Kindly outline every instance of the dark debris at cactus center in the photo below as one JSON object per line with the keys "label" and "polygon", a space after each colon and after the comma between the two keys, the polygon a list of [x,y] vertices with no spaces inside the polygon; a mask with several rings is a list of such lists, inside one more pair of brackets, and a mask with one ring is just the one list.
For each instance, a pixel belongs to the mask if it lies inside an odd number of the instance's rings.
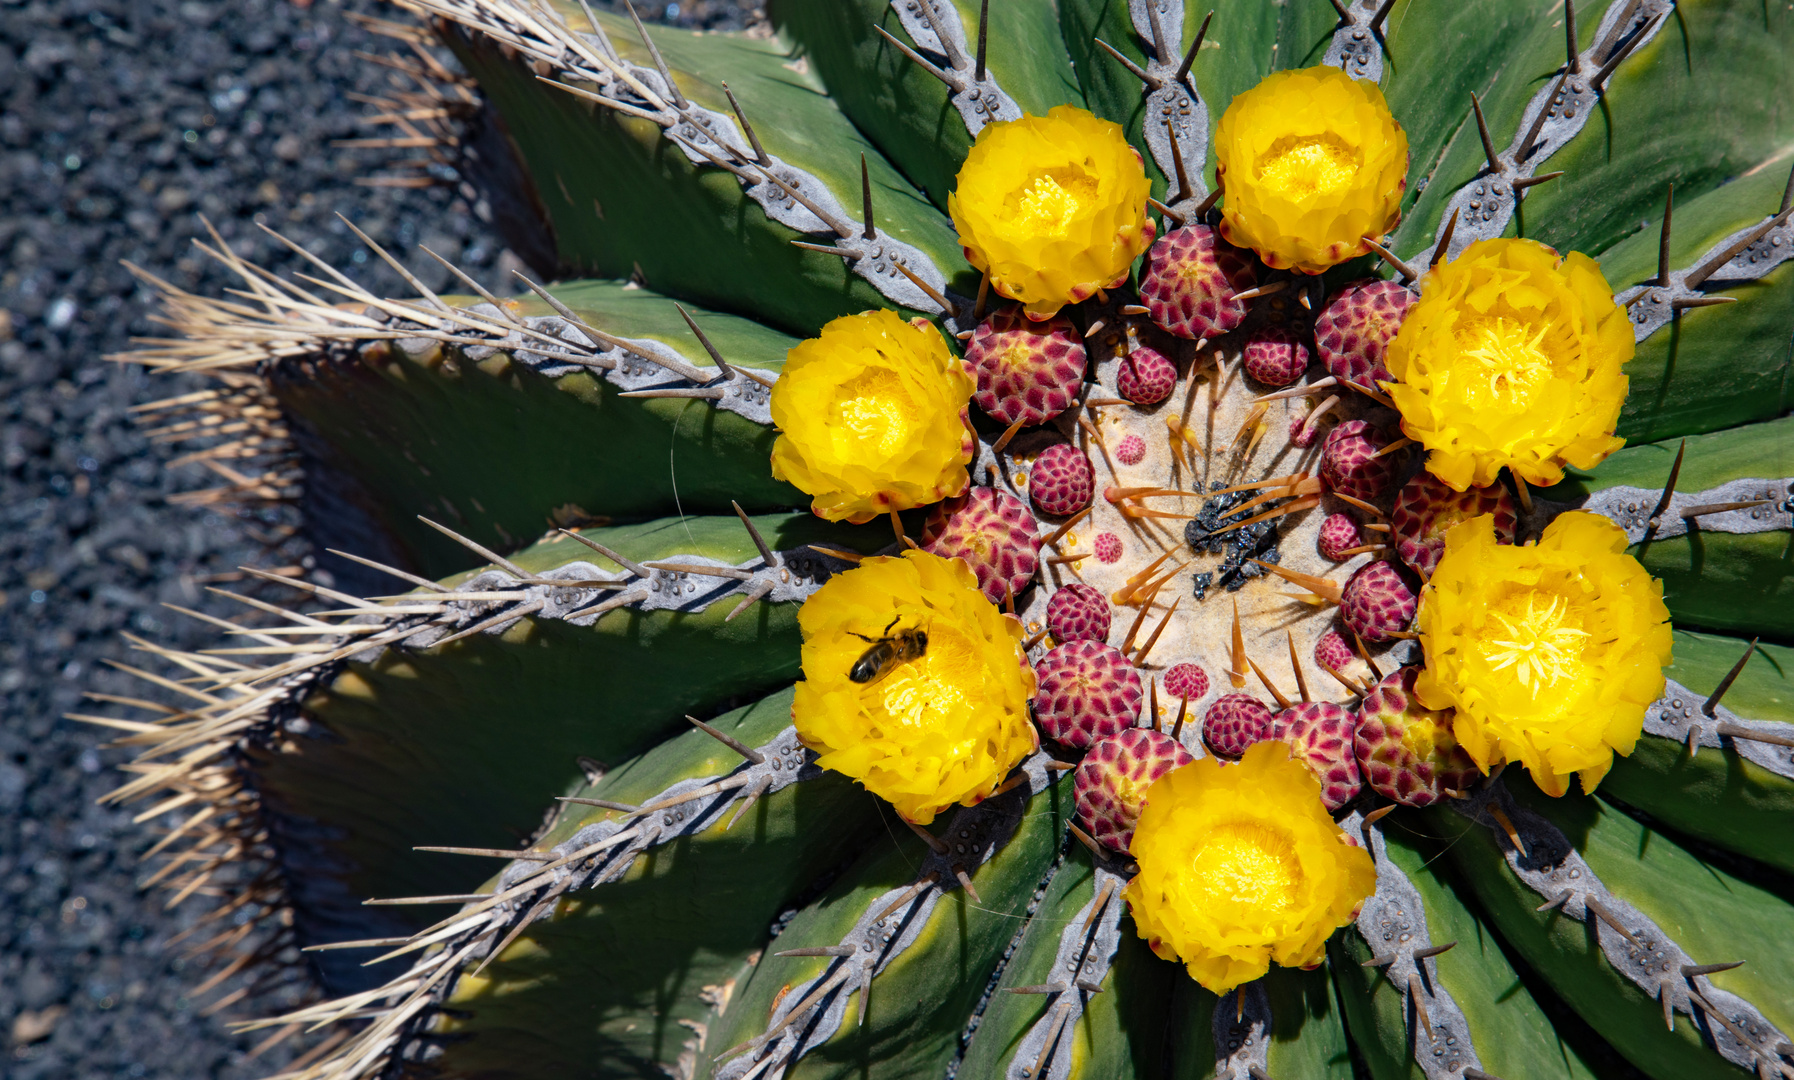
{"label": "dark debris at cactus center", "polygon": [[[1212,588],[1235,593],[1249,580],[1263,576],[1267,572],[1252,559],[1275,564],[1280,562],[1278,517],[1223,531],[1249,518],[1250,514],[1234,510],[1255,497],[1255,491],[1236,491],[1210,496],[1199,511],[1185,526],[1184,537],[1193,554],[1221,555],[1221,562],[1211,570],[1199,571],[1194,576],[1194,597],[1201,602]],[[1224,487],[1218,480],[1210,483],[1210,491],[1219,491]]]}

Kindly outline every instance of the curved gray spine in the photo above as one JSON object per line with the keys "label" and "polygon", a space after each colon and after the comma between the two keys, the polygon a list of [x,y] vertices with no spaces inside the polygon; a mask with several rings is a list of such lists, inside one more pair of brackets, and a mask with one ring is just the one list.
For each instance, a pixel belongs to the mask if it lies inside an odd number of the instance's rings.
{"label": "curved gray spine", "polygon": [[1706,699],[1673,680],[1668,680],[1664,694],[1646,710],[1643,728],[1646,733],[1675,740],[1690,746],[1723,749],[1728,746],[1741,757],[1784,778],[1794,780],[1794,746],[1746,737],[1741,738],[1719,731],[1719,725],[1724,724],[1781,740],[1794,740],[1794,724],[1746,719],[1721,704],[1715,704],[1710,713],[1706,711]]}
{"label": "curved gray spine", "polygon": [[[1758,280],[1794,256],[1794,221],[1790,220],[1789,207],[1785,205],[1776,215],[1738,230],[1713,245],[1688,269],[1670,272],[1668,285],[1654,281],[1622,291],[1614,299],[1627,310],[1634,325],[1635,339],[1641,341],[1673,321],[1681,309],[1677,302],[1700,301],[1710,295],[1701,288],[1709,282],[1720,286]],[[1734,254],[1713,267],[1708,264],[1748,239]]]}
{"label": "curved gray spine", "polygon": [[[1579,509],[1605,515],[1626,531],[1629,544],[1639,544],[1649,535],[1655,539],[1667,539],[1688,534],[1690,520],[1698,521],[1697,532],[1748,534],[1794,528],[1794,478],[1741,478],[1700,492],[1674,492],[1668,505],[1661,511],[1655,531],[1649,527],[1663,490],[1617,485],[1592,494],[1580,504],[1535,500],[1536,510],[1529,520],[1534,532],[1563,512]],[[1680,515],[1708,506],[1761,501],[1765,504],[1701,514],[1696,518],[1686,518]]]}
{"label": "curved gray spine", "polygon": [[[820,178],[769,155],[765,166],[732,117],[686,101],[658,72],[611,56],[608,41],[572,30],[547,8],[529,9],[518,0],[417,0],[420,8],[549,64],[555,81],[580,83],[579,89],[649,116],[693,165],[730,168],[746,194],[772,219],[802,233],[828,233],[841,249],[863,256],[848,260],[849,268],[894,302],[918,311],[936,311],[940,306],[891,264],[898,261],[937,290],[945,290],[945,275],[923,251],[880,232],[875,240],[864,239],[867,223],[857,224]],[[804,196],[814,210],[766,177],[768,173]],[[660,101],[646,99],[636,87],[647,87]]]}
{"label": "curved gray spine", "polygon": [[1340,823],[1349,835],[1363,836],[1376,863],[1377,891],[1363,904],[1355,925],[1378,961],[1391,985],[1408,997],[1407,1020],[1413,1056],[1429,1080],[1462,1080],[1465,1069],[1482,1070],[1464,1014],[1425,957],[1415,957],[1432,946],[1423,900],[1407,876],[1387,858],[1385,841],[1380,827],[1363,828],[1361,815],[1355,812]]}
{"label": "curved gray spine", "polygon": [[[1777,1047],[1788,1039],[1748,1001],[1712,985],[1705,975],[1684,976],[1681,968],[1700,964],[1639,910],[1612,894],[1557,827],[1540,815],[1520,806],[1499,780],[1462,801],[1453,801],[1453,809],[1490,829],[1503,856],[1516,878],[1567,916],[1588,924],[1609,964],[1651,997],[1662,1002],[1667,1020],[1676,1012],[1688,1014],[1712,1045],[1725,1059],[1749,1071],[1781,1069]],[[1489,812],[1491,806],[1501,810],[1527,849],[1523,856]],[[1624,930],[1622,935],[1590,906],[1591,901]]]}

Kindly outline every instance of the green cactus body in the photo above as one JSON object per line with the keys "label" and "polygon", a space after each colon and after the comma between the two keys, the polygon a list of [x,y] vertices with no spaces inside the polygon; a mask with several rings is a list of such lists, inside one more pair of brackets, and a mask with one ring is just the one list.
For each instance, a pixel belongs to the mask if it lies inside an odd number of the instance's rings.
{"label": "green cactus body", "polygon": [[[260,878],[233,901],[290,926],[336,998],[261,1024],[359,1023],[298,1080],[403,1075],[770,1080],[855,1077],[1580,1080],[1622,1058],[1649,1077],[1794,1076],[1794,912],[1781,875],[1794,870],[1794,603],[1787,572],[1794,489],[1794,268],[1788,166],[1794,16],[1750,1],[1298,0],[1205,7],[1183,0],[775,0],[753,33],[689,35],[555,1],[416,0],[477,85],[535,230],[526,245],[580,280],[477,294],[387,300],[337,275],[330,303],[221,254],[262,307],[169,295],[189,338],[141,355],[152,366],[217,373],[218,397],[264,440],[198,452],[269,455],[269,485],[300,474],[311,531],[344,556],[295,613],[244,597],[283,623],[236,630],[250,650],[177,656],[192,709],[130,726],[145,766],[118,794],[215,816],[159,874],[189,895],[227,858],[251,858]],[[1393,380],[1373,375],[1371,342],[1323,343],[1312,326],[1346,284],[1384,273],[1351,322],[1394,293],[1393,327],[1474,243],[1519,235],[1592,257],[1623,310],[1605,323],[1636,342],[1627,391],[1568,389],[1541,414],[1604,393],[1626,445],[1592,466],[1457,498]],[[1590,627],[1495,599],[1510,635],[1474,645],[1492,669],[1653,689],[1635,745],[1623,725],[1598,795],[1576,790],[1607,767],[1579,759],[1554,800],[1520,773],[1545,765],[1499,746],[1463,791],[1439,782],[1428,810],[1390,802],[1354,741],[1355,708],[1374,686],[1415,688],[1388,758],[1468,776],[1468,714],[1424,700],[1449,633],[1426,621],[1444,570],[1400,554],[1463,505],[1494,508],[1497,554],[1536,557],[1579,521],[1637,560],[1636,604],[1668,606],[1674,655],[1578,675]],[[1216,132],[1231,104],[1295,68],[1344,102],[1376,82],[1409,147],[1408,170],[1364,202],[1387,252],[1320,266],[1245,233],[1241,196],[1271,164],[1220,164]],[[984,196],[991,214],[1067,227],[1101,184],[1074,170],[981,193],[965,163],[984,132],[1065,105],[1123,168],[1112,180],[1153,209],[1027,271],[1060,291],[1052,338],[978,359],[967,425],[957,424],[958,352],[997,306],[1023,299],[946,210]],[[860,359],[943,349],[929,379],[791,405],[831,323]],[[928,618],[988,616],[976,648],[846,579],[959,559],[978,570],[970,600],[940,586]],[[1143,736],[1155,762],[1189,762],[1079,807],[1080,744]],[[1282,849],[1224,818],[1315,786],[1299,872],[1278,877]],[[931,810],[924,780],[878,778],[885,745],[948,766],[989,758],[1004,772]],[[1191,309],[1154,326],[1140,247],[1179,228]],[[1202,887],[1236,874],[1192,914],[1140,835],[1204,820],[1185,869]],[[901,682],[953,651],[988,665],[960,729],[923,741],[966,684]],[[904,489],[853,454],[863,432],[934,408],[900,437]],[[1204,741],[1205,717],[1224,694],[1252,717],[1217,766]],[[1539,372],[1509,362],[1541,342],[1481,346],[1491,395]],[[841,467],[813,484],[783,454],[807,436]],[[1090,641],[1053,639],[1049,602],[1076,583],[1074,624]],[[1180,786],[1194,776],[1247,787],[1220,810]],[[816,637],[834,609],[853,615],[837,652]],[[854,721],[871,694],[902,725]],[[1277,917],[1220,927],[1228,903]],[[1327,916],[1304,953],[1297,922]]]}

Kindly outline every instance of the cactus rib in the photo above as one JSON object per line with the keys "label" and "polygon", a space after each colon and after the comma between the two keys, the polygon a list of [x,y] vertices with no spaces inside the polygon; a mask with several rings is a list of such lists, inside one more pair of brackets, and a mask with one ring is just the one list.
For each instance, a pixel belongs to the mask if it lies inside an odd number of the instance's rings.
{"label": "cactus rib", "polygon": [[[1538,167],[1583,129],[1602,95],[1601,84],[1618,64],[1659,33],[1674,5],[1673,0],[1642,0],[1609,7],[1594,37],[1594,44],[1566,64],[1558,77],[1547,81],[1523,110],[1519,128],[1509,147],[1490,156],[1489,167],[1477,180],[1455,191],[1440,211],[1441,236],[1446,220],[1460,218],[1445,257],[1453,257],[1475,241],[1503,236],[1518,205],[1520,192],[1536,178]],[[1432,263],[1437,241],[1408,260],[1421,265]],[[1477,120],[1482,127],[1480,106],[1476,106]],[[1491,146],[1484,126],[1485,147]]]}
{"label": "cactus rib", "polygon": [[[1649,996],[1663,1002],[1666,1021],[1681,1011],[1701,1025],[1716,1019],[1722,1030],[1709,1030],[1711,1047],[1727,1060],[1750,1071],[1780,1068],[1775,1047],[1787,1038],[1748,1000],[1683,973],[1700,965],[1648,917],[1610,892],[1556,824],[1518,803],[1499,778],[1466,800],[1451,802],[1452,810],[1492,830],[1502,857],[1516,878],[1546,901],[1541,910],[1556,907],[1565,915],[1586,923],[1610,965]],[[1613,932],[1602,933],[1596,922]]]}
{"label": "cactus rib", "polygon": [[959,113],[969,134],[975,138],[987,123],[1020,119],[1023,112],[984,64],[988,31],[988,18],[981,18],[979,38],[974,51],[969,53],[961,19],[951,0],[919,0],[913,3],[891,0],[890,6],[905,31],[919,48],[941,55],[947,61],[944,68],[910,52],[911,58],[942,80],[950,89],[950,101]]}
{"label": "cactus rib", "polygon": [[937,902],[958,885],[971,890],[969,872],[986,863],[1004,846],[1022,822],[1029,798],[1058,782],[1062,775],[1049,767],[1051,756],[1039,751],[1018,767],[1025,782],[976,806],[956,811],[945,833],[952,841],[930,851],[911,884],[878,894],[839,943],[835,960],[811,980],[792,986],[777,1005],[762,1033],[717,1055],[717,1080],[750,1080],[773,1068],[781,1076],[805,1054],[828,1041],[842,1025],[849,996],[857,989],[863,997],[870,993],[873,978],[919,939]]}
{"label": "cactus rib", "polygon": [[1384,69],[1382,24],[1393,6],[1394,0],[1353,0],[1343,8],[1336,0],[1334,7],[1340,10],[1340,25],[1334,33],[1321,64],[1330,67],[1340,67],[1353,77],[1374,83],[1381,82]]}
{"label": "cactus rib", "polygon": [[1704,292],[1700,286],[1715,278],[1728,284],[1759,280],[1794,255],[1794,205],[1789,196],[1794,194],[1794,172],[1790,173],[1790,186],[1778,211],[1759,222],[1739,229],[1716,243],[1687,269],[1672,272],[1668,265],[1668,250],[1670,213],[1666,205],[1659,279],[1621,292],[1615,299],[1631,313],[1636,339],[1641,341],[1673,321],[1682,310],[1731,300]]}
{"label": "cactus rib", "polygon": [[1049,983],[1037,987],[1011,988],[1012,993],[1037,992],[1048,996],[1049,1006],[1018,1044],[1005,1072],[1006,1080],[1066,1080],[1071,1074],[1073,1033],[1091,993],[1099,993],[1121,943],[1120,919],[1125,906],[1120,896],[1128,878],[1099,862],[1091,879],[1093,894],[1089,901],[1070,915],[1061,933]]}
{"label": "cactus rib", "polygon": [[1705,699],[1674,680],[1667,680],[1665,693],[1647,709],[1643,729],[1647,734],[1685,743],[1693,753],[1696,747],[1727,749],[1773,773],[1794,780],[1794,724],[1749,719],[1739,716],[1716,699],[1722,696],[1723,689]]}
{"label": "cactus rib", "polygon": [[[1377,889],[1361,909],[1354,926],[1373,952],[1372,965],[1380,967],[1391,984],[1407,996],[1410,1019],[1409,1043],[1414,1047],[1413,1057],[1429,1080],[1443,1080],[1481,1068],[1465,1015],[1436,972],[1425,969],[1424,960],[1452,946],[1433,946],[1422,899],[1406,874],[1388,858],[1381,826],[1363,824],[1362,816],[1355,811],[1341,823],[1350,835],[1362,835],[1376,863]],[[1446,1053],[1427,1053],[1427,1049],[1446,1049]]]}
{"label": "cactus rib", "polygon": [[1187,73],[1208,29],[1206,20],[1186,52],[1181,42],[1185,19],[1184,0],[1127,0],[1132,27],[1146,45],[1147,68],[1140,70],[1118,53],[1110,52],[1141,77],[1143,139],[1161,173],[1174,183],[1164,200],[1175,211],[1190,211],[1208,196],[1204,175],[1209,134],[1209,110]]}
{"label": "cactus rib", "polygon": [[[1693,531],[1749,534],[1794,528],[1794,510],[1786,493],[1794,489],[1794,478],[1787,477],[1770,479],[1742,478],[1700,491],[1689,492],[1618,485],[1600,490],[1576,508],[1602,514],[1626,530],[1630,544],[1640,544],[1646,539],[1671,539]],[[1567,504],[1551,503],[1541,508],[1545,514],[1571,509]],[[1659,506],[1667,494],[1667,504]]]}
{"label": "cactus rib", "polygon": [[[866,238],[875,229],[849,226],[852,217],[822,179],[760,150],[741,131],[734,117],[689,102],[657,71],[599,55],[578,32],[558,20],[541,18],[512,0],[415,0],[418,9],[510,47],[549,66],[551,75],[536,77],[562,89],[652,121],[692,164],[727,168],[742,185],[743,192],[773,220],[801,233],[835,233],[837,248],[855,253],[846,265],[891,301],[919,311],[934,311],[940,306],[898,268],[906,268],[937,291],[945,288],[946,276],[922,250],[888,235]],[[678,100],[671,103],[646,88],[645,82],[662,82]],[[644,111],[616,84],[620,81],[653,108]],[[597,86],[596,92],[569,85],[569,80]],[[995,90],[989,78],[978,87]]]}
{"label": "cactus rib", "polygon": [[1213,1014],[1212,1024],[1216,1061],[1215,1080],[1265,1080],[1274,1021],[1266,980],[1260,979],[1241,986],[1221,998]]}
{"label": "cactus rib", "polygon": [[[383,960],[437,945],[448,951],[447,970],[458,971],[477,960],[475,972],[496,957],[530,925],[548,916],[562,894],[620,881],[642,854],[655,847],[697,835],[723,822],[729,809],[739,801],[743,809],[761,796],[822,775],[811,752],[800,744],[794,727],[789,726],[753,751],[761,760],[746,759],[730,774],[682,779],[646,800],[623,821],[609,819],[585,826],[548,852],[515,859],[498,876],[492,891],[450,917],[416,933],[399,948],[377,959]],[[243,1031],[295,1023],[328,1022],[381,999],[396,998],[376,1022],[323,1064],[331,1069],[314,1075],[350,1078],[375,1074],[430,1017],[451,985],[441,980],[444,953],[432,953],[381,988],[243,1025]]]}

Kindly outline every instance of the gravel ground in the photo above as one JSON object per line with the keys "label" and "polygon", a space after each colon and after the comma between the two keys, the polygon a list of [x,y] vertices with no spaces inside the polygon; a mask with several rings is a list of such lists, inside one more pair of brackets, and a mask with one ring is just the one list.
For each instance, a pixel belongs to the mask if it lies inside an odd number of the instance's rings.
{"label": "gravel ground", "polygon": [[[0,3],[0,279],[0,894],[0,1077],[248,1077],[274,1070],[286,1050],[247,1061],[251,1039],[228,1035],[222,1021],[254,1013],[247,1004],[210,1019],[187,994],[203,970],[165,943],[203,908],[198,902],[167,912],[160,897],[137,890],[137,856],[151,841],[144,828],[95,800],[118,784],[122,752],[105,748],[103,731],[59,718],[83,707],[83,691],[157,696],[105,662],[132,662],[122,631],[185,649],[212,641],[205,627],[159,606],[166,602],[234,615],[204,588],[266,552],[256,538],[285,524],[277,513],[251,519],[168,506],[169,495],[207,485],[198,469],[168,470],[169,452],[134,432],[128,407],[199,386],[102,360],[137,335],[155,334],[152,298],[118,263],[125,258],[190,291],[215,295],[231,282],[188,245],[206,214],[238,252],[280,272],[299,264],[254,227],[264,221],[379,291],[404,291],[332,215],[339,209],[384,243],[426,244],[491,282],[507,255],[451,188],[378,190],[353,183],[382,164],[375,152],[333,149],[332,140],[363,134],[349,91],[377,92],[386,74],[352,55],[388,47],[343,17],[372,0],[133,0]],[[705,0],[654,12],[685,25],[714,25],[741,17],[734,0]],[[435,288],[446,274],[420,273]]]}

